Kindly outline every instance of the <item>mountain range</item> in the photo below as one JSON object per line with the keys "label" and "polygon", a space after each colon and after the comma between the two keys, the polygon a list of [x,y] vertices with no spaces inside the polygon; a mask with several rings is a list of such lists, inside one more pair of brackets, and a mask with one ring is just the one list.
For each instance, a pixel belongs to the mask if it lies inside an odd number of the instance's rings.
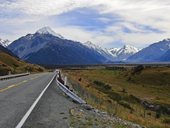
{"label": "mountain range", "polygon": [[22,59],[29,62],[44,65],[69,65],[96,64],[104,64],[116,61],[123,61],[127,59],[130,56],[138,52],[137,48],[130,46],[127,45],[122,48],[119,49],[115,55],[114,55],[112,50],[110,50],[104,49],[99,46],[96,45],[89,41],[83,43],[66,39],[62,36],[59,34],[55,33],[52,29],[48,27],[44,27],[39,30],[33,34],[28,34],[16,40],[12,43],[8,47],[11,51]]}
{"label": "mountain range", "polygon": [[169,59],[170,49],[170,39],[166,39],[152,44],[145,48],[140,50],[134,46],[126,45],[121,48],[118,48],[104,49],[101,47],[96,45],[89,41],[83,43],[71,40],[69,40],[65,38],[61,35],[56,33],[49,27],[45,27],[40,29],[33,34],[28,34],[14,41],[8,46],[8,43],[2,43],[5,42],[1,40],[1,45],[7,44],[5,46],[21,59],[30,63],[44,65],[76,65],[99,64],[104,64],[118,62],[127,62],[131,63],[138,62],[155,62],[170,61]]}
{"label": "mountain range", "polygon": [[72,65],[93,64],[100,64],[107,63],[108,59],[94,49],[87,47],[87,45],[82,44],[82,43],[66,39],[58,34],[57,34],[52,30],[48,27],[44,27],[33,34],[29,34],[20,38],[12,43],[8,48],[15,54],[25,61],[37,64],[46,65]]}

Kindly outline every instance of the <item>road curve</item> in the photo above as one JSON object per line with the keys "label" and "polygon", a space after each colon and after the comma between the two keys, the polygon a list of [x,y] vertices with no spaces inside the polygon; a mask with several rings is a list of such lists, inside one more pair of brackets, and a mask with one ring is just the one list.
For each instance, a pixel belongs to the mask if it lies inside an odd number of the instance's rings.
{"label": "road curve", "polygon": [[19,122],[25,114],[36,99],[43,90],[46,87],[53,77],[54,73],[40,73],[42,74],[37,74],[21,77],[7,80],[3,81],[0,81],[0,127],[3,128],[14,128]]}

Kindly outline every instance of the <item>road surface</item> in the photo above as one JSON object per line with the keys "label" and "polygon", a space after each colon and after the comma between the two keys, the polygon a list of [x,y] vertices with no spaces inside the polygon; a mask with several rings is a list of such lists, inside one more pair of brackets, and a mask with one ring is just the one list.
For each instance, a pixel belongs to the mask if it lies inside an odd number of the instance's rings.
{"label": "road surface", "polygon": [[35,74],[27,76],[17,78],[1,81],[0,82],[0,128],[15,128],[15,127],[19,122],[39,95],[42,91],[47,85],[51,80],[54,74],[55,73],[43,73],[39,74]]}
{"label": "road surface", "polygon": [[42,97],[37,105],[30,115],[27,120],[23,126],[23,128],[70,128],[70,115],[69,111],[73,108],[77,107],[79,105],[75,103],[69,98],[65,95],[63,93],[57,85],[55,80],[53,82],[49,87],[46,92]]}

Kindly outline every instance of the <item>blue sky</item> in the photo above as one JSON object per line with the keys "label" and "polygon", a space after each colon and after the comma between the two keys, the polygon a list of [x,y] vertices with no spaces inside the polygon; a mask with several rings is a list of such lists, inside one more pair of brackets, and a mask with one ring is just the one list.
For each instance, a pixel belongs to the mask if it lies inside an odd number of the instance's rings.
{"label": "blue sky", "polygon": [[94,43],[103,47],[109,48],[114,47],[120,47],[125,44],[133,45],[140,48],[144,47],[154,42],[156,42],[165,38],[170,38],[170,18],[168,12],[170,12],[170,0],[159,1],[161,0],[121,0],[94,0],[93,2],[89,0],[56,0],[58,1],[50,0],[0,0],[0,38],[8,39],[12,41],[28,33],[33,33],[42,27],[46,26],[50,26],[54,31],[62,35],[66,38],[83,42],[90,41]]}
{"label": "blue sky", "polygon": [[[77,26],[81,27],[90,31],[94,31],[98,30],[102,31],[104,29],[108,26],[110,25],[121,21],[121,19],[120,17],[115,15],[116,16],[109,14],[99,14],[97,10],[92,8],[80,8],[73,10],[69,12],[61,14],[61,15],[54,16],[54,20],[58,21],[61,25],[68,25]],[[101,20],[103,19],[107,20],[105,21]]]}

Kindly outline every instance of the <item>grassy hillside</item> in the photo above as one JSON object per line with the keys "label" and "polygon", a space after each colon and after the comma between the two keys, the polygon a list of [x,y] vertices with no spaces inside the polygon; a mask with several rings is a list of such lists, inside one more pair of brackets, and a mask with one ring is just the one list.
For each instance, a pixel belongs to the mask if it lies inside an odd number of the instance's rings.
{"label": "grassy hillside", "polygon": [[169,111],[170,105],[170,67],[145,67],[139,66],[135,68],[114,68],[116,67],[111,68],[92,70],[65,70],[64,72],[69,76],[70,80],[73,85],[74,89],[90,104],[98,108],[113,114],[117,115],[122,118],[127,120],[141,124],[150,128],[170,128],[170,115]]}
{"label": "grassy hillside", "polygon": [[40,67],[41,66],[29,64],[23,61],[22,61],[18,58],[7,53],[3,51],[0,51],[0,75],[5,75],[9,73],[7,72],[16,73],[21,73],[29,71],[30,72],[40,72],[44,71],[44,68]]}

